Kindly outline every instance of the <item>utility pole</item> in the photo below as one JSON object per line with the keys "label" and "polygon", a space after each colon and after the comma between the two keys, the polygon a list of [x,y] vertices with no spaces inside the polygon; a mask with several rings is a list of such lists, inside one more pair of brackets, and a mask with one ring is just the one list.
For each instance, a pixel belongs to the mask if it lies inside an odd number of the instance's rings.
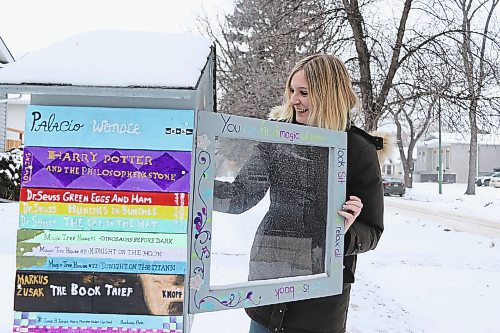
{"label": "utility pole", "polygon": [[443,176],[442,169],[442,156],[441,125],[441,104],[440,99],[439,97],[438,104],[438,180],[439,194],[442,194],[442,180]]}

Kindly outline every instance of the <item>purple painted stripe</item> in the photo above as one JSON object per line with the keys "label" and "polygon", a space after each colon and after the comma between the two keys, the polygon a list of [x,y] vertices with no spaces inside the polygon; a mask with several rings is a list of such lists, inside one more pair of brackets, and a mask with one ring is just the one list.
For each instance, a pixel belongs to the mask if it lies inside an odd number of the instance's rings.
{"label": "purple painted stripe", "polygon": [[14,326],[12,333],[80,333],[145,333],[182,333],[182,330],[174,329],[151,329],[129,328],[120,328],[104,327],[100,328],[82,327],[49,326],[31,326],[27,327],[23,326]]}
{"label": "purple painted stripe", "polygon": [[22,186],[27,187],[111,190],[138,191],[174,192],[189,192],[191,152],[113,149],[58,148],[36,147],[26,147],[24,151],[24,162]]}

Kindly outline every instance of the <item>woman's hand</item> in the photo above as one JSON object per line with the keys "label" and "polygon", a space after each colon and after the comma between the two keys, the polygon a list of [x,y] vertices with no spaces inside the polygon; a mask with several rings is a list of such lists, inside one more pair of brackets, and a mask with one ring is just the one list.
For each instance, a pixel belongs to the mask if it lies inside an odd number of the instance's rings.
{"label": "woman's hand", "polygon": [[359,215],[362,209],[363,205],[360,198],[359,198],[355,196],[349,196],[349,200],[342,206],[342,210],[338,211],[338,214],[344,217],[345,229],[345,233],[349,228],[352,224],[353,224],[355,220]]}

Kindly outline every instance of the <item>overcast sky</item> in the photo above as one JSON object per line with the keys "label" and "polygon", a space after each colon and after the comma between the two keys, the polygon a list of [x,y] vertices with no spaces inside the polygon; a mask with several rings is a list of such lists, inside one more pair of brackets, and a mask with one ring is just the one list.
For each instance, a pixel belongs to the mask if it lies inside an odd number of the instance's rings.
{"label": "overcast sky", "polygon": [[229,8],[231,0],[76,0],[1,0],[0,9],[0,35],[13,55],[17,59],[27,53],[31,52],[78,33],[96,30],[124,30],[166,32],[196,32],[194,25],[196,15],[201,12],[203,6],[208,12],[216,8]]}

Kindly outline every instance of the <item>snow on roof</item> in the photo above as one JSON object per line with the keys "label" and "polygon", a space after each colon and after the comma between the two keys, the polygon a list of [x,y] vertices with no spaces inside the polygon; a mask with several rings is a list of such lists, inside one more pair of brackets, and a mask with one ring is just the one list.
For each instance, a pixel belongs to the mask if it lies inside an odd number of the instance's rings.
{"label": "snow on roof", "polygon": [[96,31],[77,35],[25,56],[17,62],[6,65],[0,72],[0,84],[25,85],[61,85],[107,87],[150,87],[173,88],[195,88],[208,59],[211,49],[211,42],[206,38],[194,35],[150,32],[104,31]]}
{"label": "snow on roof", "polygon": [[[470,134],[454,133],[441,133],[441,144],[444,145],[459,144],[463,144],[467,145],[470,144]],[[500,134],[478,134],[478,144],[483,145],[500,145]],[[435,148],[439,146],[439,134],[436,132],[430,134],[425,140],[418,145],[418,147]]]}
{"label": "snow on roof", "polygon": [[7,97],[7,101],[6,99],[7,104],[24,105],[29,105],[31,100],[31,95],[27,94],[8,94]]}

